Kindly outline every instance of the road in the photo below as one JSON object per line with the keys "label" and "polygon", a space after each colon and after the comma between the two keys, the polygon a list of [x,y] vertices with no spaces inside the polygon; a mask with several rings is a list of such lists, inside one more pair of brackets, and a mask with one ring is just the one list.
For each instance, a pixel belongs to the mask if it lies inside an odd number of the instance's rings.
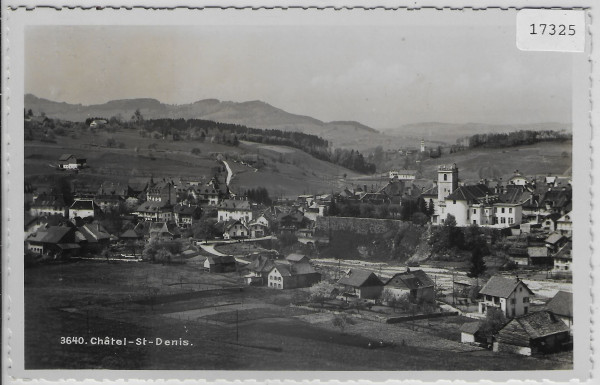
{"label": "road", "polygon": [[227,162],[228,161],[223,160],[223,162],[227,170],[226,186],[230,187],[230,183],[233,176],[233,174],[232,170]]}
{"label": "road", "polygon": [[[218,256],[223,256],[227,255],[216,250],[215,247],[219,245],[243,242],[243,243],[250,242],[254,242],[264,240],[274,239],[277,237],[271,236],[264,236],[266,237],[248,239],[240,240],[229,240],[207,241],[199,244],[200,247],[205,251],[213,255]],[[237,262],[244,264],[248,264],[251,263],[242,259],[237,256],[234,256]]]}

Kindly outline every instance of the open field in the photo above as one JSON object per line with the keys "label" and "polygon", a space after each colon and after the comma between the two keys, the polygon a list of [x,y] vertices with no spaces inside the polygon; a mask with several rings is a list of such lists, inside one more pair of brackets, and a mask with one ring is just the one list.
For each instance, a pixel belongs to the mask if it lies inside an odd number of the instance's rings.
{"label": "open field", "polygon": [[[331,314],[290,306],[295,299],[306,298],[306,290],[277,291],[264,288],[239,287],[240,279],[238,273],[218,274],[205,273],[197,266],[167,266],[138,263],[77,262],[64,264],[39,266],[25,271],[26,319],[26,369],[55,368],[168,369],[305,370],[505,370],[558,369],[572,367],[569,360],[530,358],[495,353],[459,344],[456,329],[464,320],[458,317],[391,325],[360,319],[343,333],[332,325]],[[92,337],[107,338],[128,339],[125,345],[98,345],[92,343]],[[60,337],[83,337],[83,344],[60,344]],[[384,340],[387,346],[369,350],[368,342]],[[137,346],[136,338],[154,342]],[[165,340],[174,341],[174,345],[164,345]]]}

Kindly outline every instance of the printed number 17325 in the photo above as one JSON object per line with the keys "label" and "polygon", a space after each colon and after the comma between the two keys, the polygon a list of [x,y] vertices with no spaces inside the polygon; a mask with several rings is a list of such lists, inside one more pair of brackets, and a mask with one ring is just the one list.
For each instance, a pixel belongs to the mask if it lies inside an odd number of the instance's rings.
{"label": "printed number 17325", "polygon": [[575,24],[564,25],[566,24],[546,24],[540,23],[538,24],[530,24],[531,30],[530,34],[535,35],[539,34],[544,35],[544,34],[552,36],[554,35],[565,36],[572,36],[576,34]]}

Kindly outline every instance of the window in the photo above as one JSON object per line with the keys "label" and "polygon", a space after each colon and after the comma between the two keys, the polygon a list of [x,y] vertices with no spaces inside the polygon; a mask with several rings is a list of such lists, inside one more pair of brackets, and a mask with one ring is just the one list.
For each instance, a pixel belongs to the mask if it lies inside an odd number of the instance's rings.
{"label": "window", "polygon": [[513,305],[517,302],[516,301],[513,297],[510,301],[510,304]]}
{"label": "window", "polygon": [[512,213],[513,209],[511,208],[509,208],[509,213]]}
{"label": "window", "polygon": [[456,200],[453,200],[453,204],[456,204]]}
{"label": "window", "polygon": [[444,179],[443,177],[444,181],[447,181],[447,174],[444,174]]}
{"label": "window", "polygon": [[526,305],[524,308],[524,313],[527,314],[528,312],[528,308]]}
{"label": "window", "polygon": [[499,218],[501,219],[501,223],[503,224],[506,223],[506,218],[504,217]]}
{"label": "window", "polygon": [[522,292],[522,287],[520,287],[519,290],[519,292]]}
{"label": "window", "polygon": [[477,213],[477,209],[473,209],[473,214],[476,214]]}
{"label": "window", "polygon": [[524,297],[523,299],[523,303],[529,303],[529,297]]}
{"label": "window", "polygon": [[502,213],[505,213],[505,209],[504,206],[501,210]]}

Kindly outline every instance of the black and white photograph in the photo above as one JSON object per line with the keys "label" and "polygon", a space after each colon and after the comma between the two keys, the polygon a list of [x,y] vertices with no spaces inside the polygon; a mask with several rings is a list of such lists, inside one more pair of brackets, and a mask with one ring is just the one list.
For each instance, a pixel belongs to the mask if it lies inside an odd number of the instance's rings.
{"label": "black and white photograph", "polygon": [[[574,281],[589,281],[589,156],[577,158],[579,142],[588,152],[591,129],[576,100],[589,99],[587,53],[522,50],[517,47],[516,10],[316,11],[313,17],[301,10],[264,10],[243,18],[227,19],[232,10],[195,11],[198,22],[162,23],[110,21],[111,10],[91,10],[79,20],[63,9],[64,23],[33,23],[22,28],[22,92],[10,92],[12,132],[23,156],[10,152],[11,162],[22,163],[13,175],[10,216],[10,247],[22,252],[9,256],[22,292],[22,346],[23,370],[372,371],[574,371],[576,350],[590,344],[575,337],[589,331],[589,313],[578,318],[574,307],[586,309],[589,287],[578,293]],[[534,23],[530,33],[543,34]]]}

